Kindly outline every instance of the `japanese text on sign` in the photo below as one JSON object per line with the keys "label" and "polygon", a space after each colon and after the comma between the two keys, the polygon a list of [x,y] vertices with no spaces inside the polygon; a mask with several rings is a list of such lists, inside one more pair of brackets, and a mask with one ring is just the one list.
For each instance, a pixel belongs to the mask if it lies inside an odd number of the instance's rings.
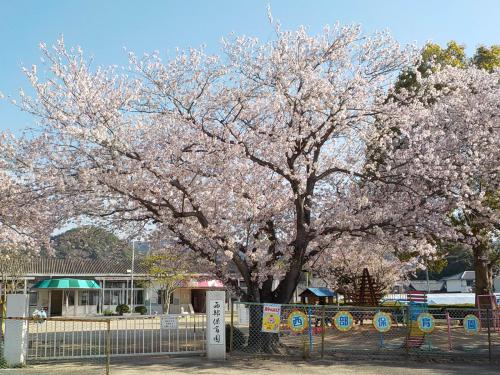
{"label": "japanese text on sign", "polygon": [[178,327],[178,317],[174,315],[163,315],[162,317],[161,315],[160,324],[162,329],[177,329]]}
{"label": "japanese text on sign", "polygon": [[303,312],[298,310],[294,310],[289,314],[288,319],[288,324],[291,330],[296,333],[299,333],[307,329],[308,325],[307,321],[307,317]]}
{"label": "japanese text on sign", "polygon": [[209,334],[209,343],[217,345],[223,345],[224,343],[222,337],[222,330],[225,329],[224,321],[223,306],[224,302],[220,300],[213,300],[209,302],[209,319],[211,319],[211,322]]}
{"label": "japanese text on sign", "polygon": [[427,333],[431,333],[434,329],[435,323],[434,318],[431,314],[427,313],[422,313],[417,317],[417,321],[418,327],[422,332]]}
{"label": "japanese text on sign", "polygon": [[470,314],[464,317],[463,323],[464,329],[467,334],[475,334],[479,333],[480,329],[480,321],[478,317],[474,315]]}
{"label": "japanese text on sign", "polygon": [[335,315],[334,320],[334,324],[335,326],[338,330],[343,332],[348,331],[352,328],[353,322],[353,318],[351,314],[349,312],[345,311],[340,311]]}
{"label": "japanese text on sign", "polygon": [[373,318],[373,324],[375,328],[378,332],[387,332],[391,329],[392,323],[391,317],[389,314],[382,312],[377,312]]}
{"label": "japanese text on sign", "polygon": [[262,332],[277,333],[279,332],[281,310],[281,306],[276,304],[264,304],[263,309]]}

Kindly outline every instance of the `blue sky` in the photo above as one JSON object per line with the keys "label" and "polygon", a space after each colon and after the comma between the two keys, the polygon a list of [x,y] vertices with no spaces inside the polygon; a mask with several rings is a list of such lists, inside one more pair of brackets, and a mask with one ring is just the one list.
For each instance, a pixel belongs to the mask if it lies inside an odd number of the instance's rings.
{"label": "blue sky", "polygon": [[[412,1],[396,0],[308,0],[255,0],[251,1],[223,0],[202,1],[186,0],[155,0],[141,1],[119,0],[11,0],[0,2],[0,90],[3,94],[16,96],[19,88],[28,88],[28,83],[20,71],[21,65],[31,66],[40,62],[38,44],[42,41],[51,44],[63,33],[67,45],[81,45],[87,55],[93,56],[97,65],[126,64],[127,57],[123,47],[140,54],[153,50],[172,51],[176,48],[197,47],[204,44],[209,52],[216,52],[221,38],[233,32],[267,40],[272,37],[272,29],[268,23],[266,7],[269,2],[275,20],[279,20],[284,28],[295,28],[300,25],[306,25],[312,33],[319,32],[325,24],[341,23],[360,23],[366,32],[388,29],[402,44],[416,42],[421,45],[430,40],[442,44],[452,39],[467,45],[470,55],[478,44],[500,44],[500,0],[416,0]],[[0,101],[0,131],[9,129],[17,133],[34,122],[33,118],[20,112],[6,98]]]}

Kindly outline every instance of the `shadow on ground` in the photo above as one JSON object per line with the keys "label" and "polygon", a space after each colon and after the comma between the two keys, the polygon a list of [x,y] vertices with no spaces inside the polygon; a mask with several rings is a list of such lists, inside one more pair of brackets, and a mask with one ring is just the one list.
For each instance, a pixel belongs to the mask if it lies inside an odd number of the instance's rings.
{"label": "shadow on ground", "polygon": [[[449,375],[469,374],[480,375],[500,375],[500,365],[490,365],[479,362],[469,363],[440,363],[410,359],[405,360],[398,358],[398,362],[390,362],[366,358],[337,360],[331,359],[304,361],[300,359],[268,357],[234,357],[224,361],[208,361],[202,357],[190,357],[174,358],[166,356],[153,356],[141,357],[128,357],[112,358],[111,375],[145,375],[168,374],[176,375],[193,374],[213,375],[217,374],[228,375],[252,375],[264,373],[270,373],[282,375],[289,374],[325,375],[340,374],[372,374],[397,375],[401,374],[424,375],[432,375],[436,374]],[[97,362],[54,362],[36,365],[21,369],[0,371],[0,374],[19,375],[91,375],[104,374],[105,363],[101,360]]]}

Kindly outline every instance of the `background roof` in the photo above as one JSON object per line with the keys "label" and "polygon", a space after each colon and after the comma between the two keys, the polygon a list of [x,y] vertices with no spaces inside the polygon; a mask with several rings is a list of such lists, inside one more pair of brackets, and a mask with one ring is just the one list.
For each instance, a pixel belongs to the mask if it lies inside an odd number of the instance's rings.
{"label": "background roof", "polygon": [[[21,273],[28,276],[35,275],[124,275],[131,274],[126,270],[131,270],[132,265],[130,260],[95,260],[73,259],[47,258],[33,258],[21,265]],[[134,275],[145,274],[146,270],[140,263],[136,261],[134,267]]]}

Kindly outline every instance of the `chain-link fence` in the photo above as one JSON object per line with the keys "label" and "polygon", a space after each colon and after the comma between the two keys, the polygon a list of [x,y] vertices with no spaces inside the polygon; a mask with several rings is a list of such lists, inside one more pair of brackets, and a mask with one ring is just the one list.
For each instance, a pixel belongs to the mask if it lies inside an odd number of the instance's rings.
{"label": "chain-link fence", "polygon": [[228,333],[229,349],[232,353],[251,353],[274,354],[314,357],[343,353],[391,353],[454,356],[472,356],[493,361],[500,359],[500,329],[497,311],[458,308],[452,309],[438,309],[419,304],[395,307],[367,307],[323,305],[275,305],[237,302],[233,304],[231,312],[231,325]]}

